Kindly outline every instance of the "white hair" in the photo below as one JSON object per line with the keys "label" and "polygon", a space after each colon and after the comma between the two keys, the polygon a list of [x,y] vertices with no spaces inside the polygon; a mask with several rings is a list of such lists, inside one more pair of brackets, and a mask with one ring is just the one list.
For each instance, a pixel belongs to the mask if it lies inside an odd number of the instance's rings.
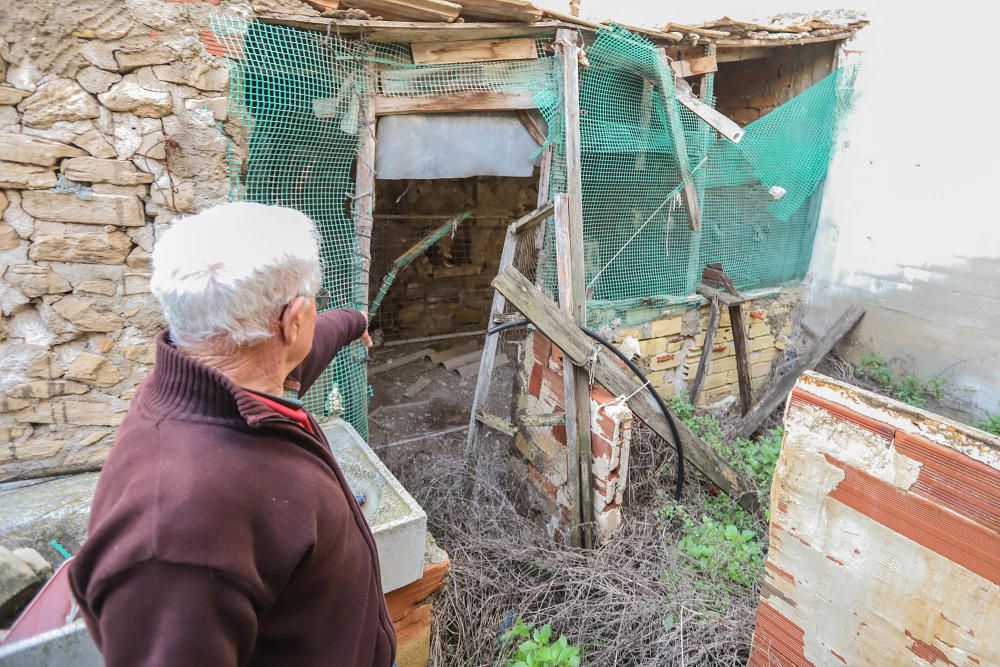
{"label": "white hair", "polygon": [[298,296],[315,296],[321,284],[321,272],[316,228],[310,218],[295,209],[245,202],[219,205],[179,220],[168,230],[154,248],[151,290],[161,305],[173,342],[183,348],[210,346],[238,347],[251,345],[274,336],[281,309]]}

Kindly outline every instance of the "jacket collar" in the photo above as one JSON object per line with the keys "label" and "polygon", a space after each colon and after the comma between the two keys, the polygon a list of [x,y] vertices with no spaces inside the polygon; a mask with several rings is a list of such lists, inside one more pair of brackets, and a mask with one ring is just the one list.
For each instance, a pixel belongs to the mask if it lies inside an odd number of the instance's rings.
{"label": "jacket collar", "polygon": [[276,412],[230,380],[227,376],[197,360],[177,348],[171,343],[168,330],[157,336],[155,365],[135,399],[141,408],[161,416],[193,421],[230,422],[257,427],[264,418],[281,416]]}

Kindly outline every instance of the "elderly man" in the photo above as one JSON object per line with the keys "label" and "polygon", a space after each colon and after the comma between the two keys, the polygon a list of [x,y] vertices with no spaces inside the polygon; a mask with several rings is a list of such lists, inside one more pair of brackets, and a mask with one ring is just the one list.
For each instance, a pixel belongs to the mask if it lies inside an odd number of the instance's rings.
{"label": "elderly man", "polygon": [[70,567],[72,587],[92,635],[110,666],[332,665],[389,667],[394,661],[395,636],[384,602],[374,540],[319,427],[296,399],[312,385],[342,347],[359,338],[370,346],[365,315],[348,309],[317,313],[321,277],[316,230],[308,217],[291,209],[245,203],[219,206],[175,223],[154,250],[151,288],[162,307],[169,329],[158,338],[155,367],[137,392],[100,479],[90,520],[89,537]]}

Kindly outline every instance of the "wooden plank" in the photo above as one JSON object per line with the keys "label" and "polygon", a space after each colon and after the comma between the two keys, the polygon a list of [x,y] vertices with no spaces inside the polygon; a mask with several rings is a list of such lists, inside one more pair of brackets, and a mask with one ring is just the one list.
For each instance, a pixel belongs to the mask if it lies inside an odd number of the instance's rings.
{"label": "wooden plank", "polygon": [[857,323],[864,315],[864,309],[857,305],[852,305],[838,318],[830,329],[799,357],[794,366],[781,377],[746,415],[731,433],[731,437],[740,438],[749,438],[772,412],[778,408],[792,390],[799,376],[806,371],[815,367],[830,351]]}
{"label": "wooden plank", "polygon": [[515,425],[499,416],[487,413],[480,409],[477,409],[474,414],[477,421],[482,424],[494,430],[509,436],[513,436],[517,434],[517,429]]}
{"label": "wooden plank", "polygon": [[752,404],[752,390],[749,357],[749,343],[742,305],[736,304],[728,307],[733,335],[733,339],[736,359],[740,401],[742,415],[746,415],[750,411]]}
{"label": "wooden plank", "polygon": [[377,124],[374,112],[374,79],[370,78],[364,99],[360,101],[358,156],[356,162],[356,175],[355,194],[352,204],[358,241],[358,250],[362,263],[359,281],[363,310],[367,313],[369,303],[371,255],[371,246],[375,192],[375,171],[376,137]]}
{"label": "wooden plank", "polygon": [[726,31],[715,30],[681,23],[671,22],[663,26],[663,30],[668,32],[677,31],[693,33],[701,37],[720,38],[726,38],[731,34]]}
{"label": "wooden plank", "polygon": [[480,349],[479,343],[474,340],[470,340],[458,345],[436,352],[430,356],[430,361],[435,365],[449,359],[469,353]]}
{"label": "wooden plank", "polygon": [[[682,41],[685,37],[682,33],[674,31],[667,32],[621,23],[615,20],[615,23],[633,32],[644,36],[657,43],[674,43]],[[606,29],[611,22],[607,21],[600,23],[592,21],[576,16],[549,9],[543,9],[543,13],[547,16],[572,25],[576,31],[582,27],[595,31]]]}
{"label": "wooden plank", "polygon": [[509,23],[474,22],[458,23],[389,21],[345,19],[335,19],[315,16],[295,15],[265,12],[258,15],[258,20],[264,23],[274,24],[347,36],[362,35],[369,41],[410,43],[415,41],[420,42],[552,36],[562,24],[558,21],[541,21],[533,23]]}
{"label": "wooden plank", "polygon": [[829,35],[789,39],[781,37],[769,39],[734,39],[730,38],[718,40],[717,45],[720,49],[724,47],[763,47],[768,48],[796,46],[834,41],[842,41],[854,37],[854,30]]}
{"label": "wooden plank", "polygon": [[717,44],[717,63],[739,62],[741,61],[766,58],[775,54],[775,51],[767,47],[755,46],[722,46]]}
{"label": "wooden plank", "polygon": [[565,424],[565,413],[550,413],[546,414],[528,414],[518,415],[515,420],[518,426],[529,428],[534,427],[550,427]]}
{"label": "wooden plank", "polygon": [[714,299],[718,300],[723,306],[729,307],[745,303],[748,299],[742,296],[738,297],[728,293],[703,285],[697,288],[697,293],[710,301]]}
{"label": "wooden plank", "polygon": [[538,208],[512,223],[511,228],[514,233],[517,234],[536,225],[552,215],[553,207],[553,203],[545,203]]}
{"label": "wooden plank", "polygon": [[[476,415],[478,411],[488,405],[492,388],[492,380],[500,337],[499,332],[486,335],[480,361],[480,366],[473,398],[465,450],[465,460],[469,476],[464,486],[464,494],[467,498],[472,496],[474,489],[478,459],[479,422]],[[511,224],[507,229],[499,261],[499,271],[503,271],[513,266],[517,247],[517,236]],[[495,318],[502,316],[506,308],[507,303],[505,298],[499,291],[495,291],[491,305],[489,322],[493,322]]]}
{"label": "wooden plank", "polygon": [[710,315],[709,324],[707,329],[702,347],[702,351],[697,370],[696,375],[691,385],[689,393],[691,404],[697,404],[697,399],[699,394],[710,363],[713,350],[715,336],[720,320],[720,310],[718,298],[712,298],[710,301]]}
{"label": "wooden plank", "polygon": [[717,62],[715,56],[704,56],[690,57],[682,59],[672,59],[670,62],[671,70],[679,77],[699,76],[708,73],[717,72]]}
{"label": "wooden plank", "polygon": [[305,0],[306,3],[321,12],[329,10],[332,11],[340,9],[340,4],[339,0]]}
{"label": "wooden plank", "polygon": [[[590,403],[589,386],[579,388],[576,381],[576,367],[564,359],[562,366],[567,456],[567,484],[570,501],[571,531],[571,544],[579,547],[583,542],[581,524],[585,522],[583,507],[588,495],[583,493],[584,484],[590,488],[589,478],[583,475],[581,444],[585,433],[590,438],[590,419],[581,419],[580,402]],[[554,224],[559,297],[559,306],[568,317],[574,317],[572,267],[568,195],[561,193],[554,196],[555,209]]]}
{"label": "wooden plank", "polygon": [[[551,144],[542,153],[539,172],[538,193],[537,203],[539,207],[550,202],[549,192],[550,178],[553,155],[553,150]],[[535,281],[537,285],[542,286],[545,277],[546,259],[544,244],[546,225],[537,225],[534,247],[535,267]]]}
{"label": "wooden plank", "polygon": [[511,92],[493,92],[471,91],[435,96],[375,96],[375,113],[380,116],[419,113],[440,113],[482,111],[500,111],[537,108],[530,90]]}
{"label": "wooden plank", "polygon": [[371,376],[414,362],[422,358],[430,356],[435,351],[431,348],[425,348],[420,350],[394,359],[374,367],[368,368],[368,375]]}
{"label": "wooden plank", "polygon": [[365,10],[372,16],[381,15],[387,18],[422,21],[452,22],[456,19],[461,11],[461,5],[447,0],[340,0],[343,7]]}
{"label": "wooden plank", "polygon": [[462,16],[467,18],[492,20],[533,22],[541,19],[543,12],[526,0],[456,0],[462,7]]}
{"label": "wooden plank", "polygon": [[450,567],[450,561],[446,559],[438,563],[425,564],[422,578],[403,587],[385,594],[386,603],[393,621],[404,615],[406,611],[417,606],[444,585],[444,579]]}
{"label": "wooden plank", "polygon": [[446,359],[439,363],[447,370],[455,370],[470,363],[477,362],[479,361],[482,354],[480,349],[457,356]]}
{"label": "wooden plank", "polygon": [[669,70],[668,59],[663,49],[658,50],[661,67],[654,68],[658,79],[658,84],[664,99],[664,106],[667,117],[668,127],[678,163],[680,173],[683,183],[683,194],[691,228],[695,231],[700,231],[702,218],[694,180],[689,163],[687,144],[678,106],[675,98],[673,81],[668,79],[664,72]]}
{"label": "wooden plank", "polygon": [[541,124],[537,121],[532,112],[525,110],[516,110],[514,113],[525,128],[532,137],[540,146],[545,144],[546,138],[546,134],[542,129]]}
{"label": "wooden plank", "polygon": [[696,97],[688,83],[679,79],[676,83],[676,95],[679,102],[732,142],[739,142],[743,137],[745,133],[742,127],[734,121]]}
{"label": "wooden plank", "polygon": [[538,58],[535,40],[528,38],[512,38],[508,39],[476,40],[443,42],[417,42],[411,43],[413,62],[417,64],[439,64],[493,61],[528,60]]}
{"label": "wooden plank", "polygon": [[[495,288],[575,363],[584,364],[589,360],[594,342],[547,297],[515,269],[509,268],[499,274],[493,282]],[[758,514],[761,509],[752,483],[740,474],[683,424],[676,423],[682,441],[684,457],[709,479],[751,513]],[[669,442],[673,441],[669,426],[658,405],[648,391],[637,391],[640,383],[626,368],[616,363],[610,355],[597,355],[594,367],[595,380],[614,395],[630,396],[627,402],[632,411],[663,438]]]}
{"label": "wooden plank", "polygon": [[403,393],[406,398],[413,398],[418,395],[431,384],[432,379],[426,375],[415,380]]}

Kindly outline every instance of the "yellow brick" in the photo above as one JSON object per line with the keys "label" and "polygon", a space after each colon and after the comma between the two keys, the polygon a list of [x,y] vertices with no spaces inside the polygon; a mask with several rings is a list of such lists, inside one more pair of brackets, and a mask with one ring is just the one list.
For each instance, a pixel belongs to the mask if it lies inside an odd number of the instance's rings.
{"label": "yellow brick", "polygon": [[681,339],[668,342],[665,352],[670,353],[676,352],[680,351],[683,347],[684,343],[684,339]]}
{"label": "yellow brick", "polygon": [[682,331],[682,317],[679,315],[664,319],[656,320],[650,323],[652,337],[661,337],[677,335]]}
{"label": "yellow brick", "polygon": [[663,338],[653,338],[639,341],[640,353],[645,357],[657,355],[665,352],[666,348],[666,340]]}
{"label": "yellow brick", "polygon": [[735,354],[735,347],[733,341],[720,341],[716,340],[712,348],[712,359],[724,358]]}
{"label": "yellow brick", "polygon": [[658,372],[650,372],[646,374],[646,377],[649,381],[654,387],[658,387],[663,384],[665,372],[661,371]]}
{"label": "yellow brick", "polygon": [[675,384],[671,383],[657,388],[657,392],[660,396],[666,400],[673,399],[676,393],[676,389]]}
{"label": "yellow brick", "polygon": [[749,348],[751,352],[763,350],[769,348],[773,348],[775,341],[774,336],[770,335],[752,339]]}
{"label": "yellow brick", "polygon": [[713,356],[709,367],[710,373],[719,373],[724,371],[728,371],[736,369],[737,365],[735,356],[717,359]]}
{"label": "yellow brick", "polygon": [[775,346],[774,347],[751,353],[749,359],[751,363],[756,363],[766,361],[770,361],[776,358],[778,351]]}
{"label": "yellow brick", "polygon": [[787,346],[787,342],[783,337],[775,341],[774,347],[778,350],[785,350]]}
{"label": "yellow brick", "polygon": [[752,338],[754,338],[771,335],[771,329],[770,325],[764,322],[750,324],[748,335]]}
{"label": "yellow brick", "polygon": [[705,390],[720,387],[730,382],[727,371],[720,373],[708,374],[705,378],[703,386]]}
{"label": "yellow brick", "polygon": [[735,395],[737,392],[737,387],[730,385],[726,385],[704,391],[702,395],[704,402],[712,402],[723,397]]}
{"label": "yellow brick", "polygon": [[772,365],[772,361],[767,361],[751,365],[751,378],[766,377],[770,373]]}
{"label": "yellow brick", "polygon": [[652,358],[649,363],[652,370],[656,371],[675,368],[681,364],[681,355],[678,353],[663,353]]}

